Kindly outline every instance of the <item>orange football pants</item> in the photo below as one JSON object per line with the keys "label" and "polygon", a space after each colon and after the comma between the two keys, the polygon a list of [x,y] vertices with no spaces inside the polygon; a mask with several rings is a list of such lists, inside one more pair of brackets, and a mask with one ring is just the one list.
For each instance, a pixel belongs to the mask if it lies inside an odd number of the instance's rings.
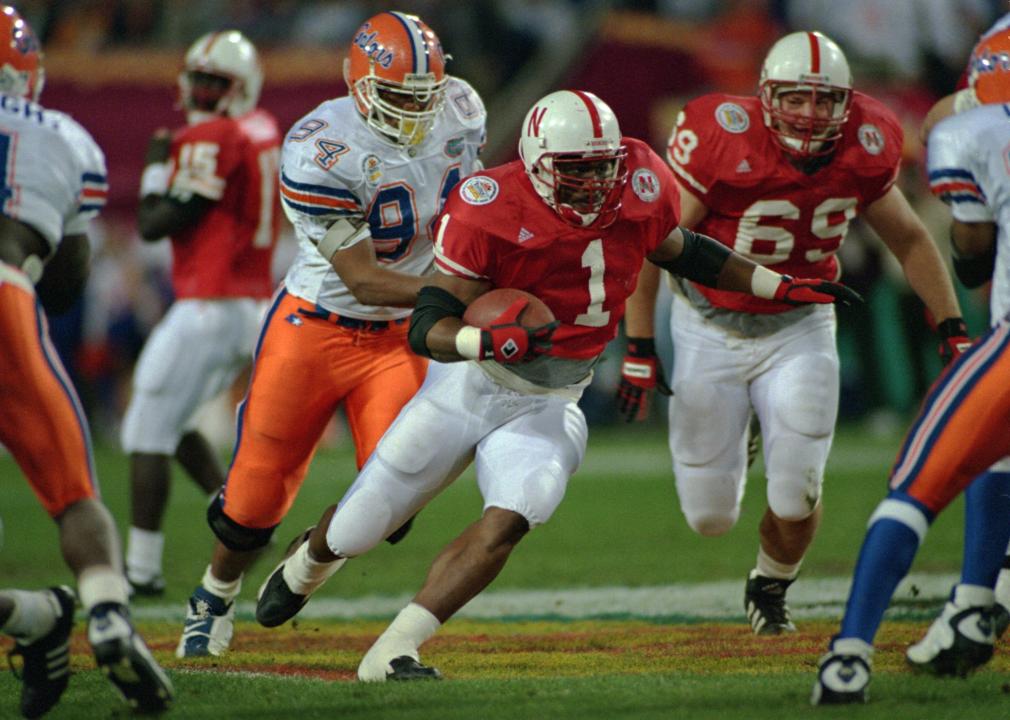
{"label": "orange football pants", "polygon": [[977,476],[998,460],[1010,453],[1010,328],[1006,322],[997,325],[978,341],[939,377],[930,391],[916,420],[905,439],[890,478],[890,489],[910,496],[935,515],[945,508]]}
{"label": "orange football pants", "polygon": [[49,515],[56,519],[69,506],[80,500],[98,496],[87,423],[75,391],[49,338],[45,317],[28,278],[10,266],[0,263],[0,440],[8,449],[27,477],[30,485]]}
{"label": "orange football pants", "polygon": [[348,328],[311,315],[315,310],[313,304],[280,290],[266,318],[256,351],[248,394],[239,408],[237,445],[223,493],[223,509],[226,516],[244,527],[260,529],[276,526],[288,512],[300,488],[320,437],[341,402],[355,445],[358,468],[363,465],[390,424],[424,381],[428,360],[412,353],[406,340],[408,322],[390,323],[382,329]]}

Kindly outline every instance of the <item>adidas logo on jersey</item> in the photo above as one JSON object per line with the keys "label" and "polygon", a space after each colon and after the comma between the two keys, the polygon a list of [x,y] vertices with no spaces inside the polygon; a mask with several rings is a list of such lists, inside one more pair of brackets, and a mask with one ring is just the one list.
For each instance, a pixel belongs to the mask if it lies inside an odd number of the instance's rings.
{"label": "adidas logo on jersey", "polygon": [[525,242],[533,238],[534,234],[522,226],[518,235],[518,242],[521,243]]}
{"label": "adidas logo on jersey", "polygon": [[736,173],[748,173],[752,171],[752,169],[749,163],[745,157],[737,166],[736,169]]}

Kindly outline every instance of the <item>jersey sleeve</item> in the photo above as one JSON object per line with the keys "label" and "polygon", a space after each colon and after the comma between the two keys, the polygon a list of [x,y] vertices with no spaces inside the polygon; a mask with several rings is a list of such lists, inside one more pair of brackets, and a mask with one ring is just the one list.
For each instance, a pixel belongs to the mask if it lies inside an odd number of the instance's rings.
{"label": "jersey sleeve", "polygon": [[95,218],[105,206],[108,195],[107,168],[104,153],[86,130],[76,122],[67,118],[68,122],[62,123],[80,167],[80,188],[75,206],[64,222],[63,235],[84,234],[91,220]]}
{"label": "jersey sleeve", "polygon": [[953,116],[938,123],[931,133],[927,147],[927,164],[929,183],[931,192],[950,206],[954,219],[963,222],[990,222],[995,219],[986,202],[985,196],[975,174],[971,159],[977,155],[974,149],[975,134],[966,131],[961,120],[962,116]]}
{"label": "jersey sleeve", "polygon": [[896,182],[900,171],[904,141],[904,131],[896,115],[882,104],[875,100],[871,102],[867,99],[865,103],[867,107],[866,113],[856,132],[857,141],[865,154],[857,164],[857,176],[860,181],[864,205],[868,206],[884,196]]}
{"label": "jersey sleeve", "polygon": [[248,141],[244,134],[240,133],[234,123],[222,119],[184,128],[176,136],[172,144],[172,154],[173,174],[170,181],[169,194],[173,197],[184,199],[196,195],[215,202],[222,200],[229,178],[242,163],[243,147]]}
{"label": "jersey sleeve", "polygon": [[441,271],[447,274],[473,280],[484,280],[490,277],[490,269],[493,265],[493,254],[494,239],[468,222],[463,212],[457,214],[463,216],[454,218],[451,207],[447,206],[446,210],[440,218],[434,246],[435,265]]}
{"label": "jersey sleeve", "polygon": [[746,132],[750,125],[751,119],[745,108],[728,96],[704,96],[687,104],[678,116],[676,124],[671,133],[667,149],[667,159],[680,182],[694,194],[703,199],[708,196],[719,179],[719,172],[726,154],[727,136]]}
{"label": "jersey sleeve", "polygon": [[[342,170],[345,164],[338,163],[327,168],[329,161],[313,141],[319,139],[312,135],[303,137],[304,133],[300,130],[288,135],[283,145],[280,174],[280,194],[285,213],[299,235],[303,235],[317,245],[329,227],[339,218],[363,218],[364,208],[361,201],[352,190],[356,183],[356,179]],[[301,127],[310,127],[311,117]],[[337,154],[338,148],[329,148]]]}

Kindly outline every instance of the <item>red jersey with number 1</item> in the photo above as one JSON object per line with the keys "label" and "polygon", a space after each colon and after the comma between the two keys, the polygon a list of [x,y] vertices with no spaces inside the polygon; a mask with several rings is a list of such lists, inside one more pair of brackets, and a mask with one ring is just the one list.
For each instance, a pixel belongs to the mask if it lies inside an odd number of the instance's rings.
{"label": "red jersey with number 1", "polygon": [[628,180],[623,191],[618,219],[607,228],[576,227],[564,221],[533,189],[522,162],[516,161],[468,177],[450,194],[439,223],[435,249],[436,264],[443,272],[472,279],[489,280],[495,287],[523,289],[546,302],[559,322],[550,355],[572,359],[589,359],[601,354],[609,341],[613,339],[644,260],[678,225],[679,193],[671,171],[643,142],[626,137]]}
{"label": "red jersey with number 1", "polygon": [[281,139],[276,120],[264,110],[255,110],[239,118],[218,117],[180,129],[174,134],[171,147],[172,172],[169,195],[183,200],[195,194],[215,202],[196,224],[171,237],[173,253],[172,283],[177,298],[268,297],[272,294],[271,260],[280,227],[279,200],[276,190],[279,150]]}
{"label": "red jersey with number 1", "polygon": [[[764,123],[759,98],[711,94],[687,103],[671,136],[668,158],[684,189],[697,197],[709,210],[695,229],[712,237],[754,261],[793,276],[837,280],[841,272],[835,253],[842,243],[852,218],[890,190],[899,171],[903,134],[896,115],[879,102],[861,93],[853,93],[850,115],[834,153],[813,172],[806,173],[795,167]],[[790,305],[740,293],[697,286],[698,290],[715,306],[749,313],[775,313],[795,309]]]}

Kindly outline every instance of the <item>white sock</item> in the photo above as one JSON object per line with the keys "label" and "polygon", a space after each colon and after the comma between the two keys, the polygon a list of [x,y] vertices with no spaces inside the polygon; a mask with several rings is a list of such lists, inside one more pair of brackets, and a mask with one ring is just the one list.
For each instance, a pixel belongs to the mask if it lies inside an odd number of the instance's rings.
{"label": "white sock", "polygon": [[223,599],[226,603],[230,603],[239,593],[241,589],[242,578],[241,577],[234,581],[221,581],[213,575],[210,564],[208,565],[200,584],[208,591],[214,595]]}
{"label": "white sock", "polygon": [[1005,607],[1010,608],[1010,569],[1002,569],[999,574],[995,588],[995,593],[996,601]]}
{"label": "white sock", "polygon": [[961,584],[957,584],[954,589],[953,601],[955,605],[962,608],[969,607],[987,607],[993,604],[994,600],[994,593],[992,589],[984,586]]}
{"label": "white sock", "polygon": [[127,575],[136,582],[147,582],[162,574],[162,562],[164,542],[164,534],[159,531],[152,531],[130,526],[128,536],[128,548],[126,558]]}
{"label": "white sock", "polygon": [[794,564],[790,564],[779,562],[767,555],[763,549],[759,547],[757,558],[756,569],[757,574],[767,577],[777,579],[790,580],[795,579],[798,574],[802,561]]}
{"label": "white sock", "polygon": [[109,566],[93,566],[84,570],[77,579],[78,585],[78,594],[82,605],[86,612],[90,612],[94,606],[102,603],[111,602],[126,605],[128,601],[128,593],[127,584],[124,576]]}
{"label": "white sock", "polygon": [[14,608],[9,618],[0,630],[25,644],[29,644],[51,631],[62,613],[60,605],[53,593],[46,591],[27,591],[14,589],[2,593],[13,601]]}
{"label": "white sock", "polygon": [[309,542],[304,542],[298,548],[285,562],[282,572],[285,581],[292,592],[301,595],[307,595],[313,592],[346,563],[346,558],[340,558],[331,562],[321,562],[313,560],[308,551]]}
{"label": "white sock", "polygon": [[411,602],[396,617],[385,631],[377,642],[386,639],[404,640],[416,649],[434,634],[442,624],[429,610],[418,604]]}

